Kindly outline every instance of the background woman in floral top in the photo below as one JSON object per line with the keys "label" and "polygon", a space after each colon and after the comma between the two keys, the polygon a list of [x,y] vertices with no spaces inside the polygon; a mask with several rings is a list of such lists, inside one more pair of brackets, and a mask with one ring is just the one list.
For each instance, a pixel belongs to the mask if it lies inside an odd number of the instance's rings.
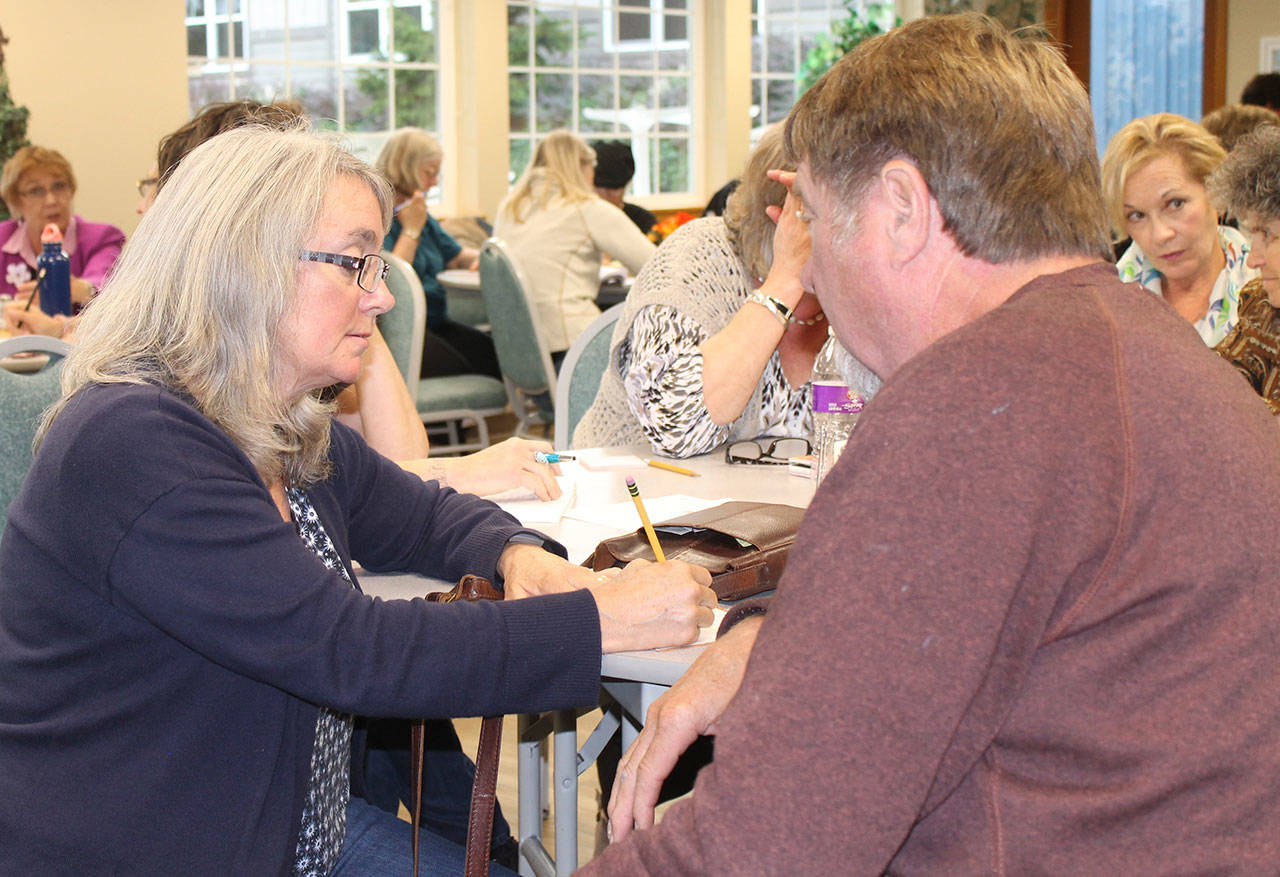
{"label": "background woman in floral top", "polygon": [[1102,160],[1102,182],[1107,209],[1117,237],[1130,236],[1134,242],[1116,263],[1121,280],[1137,282],[1161,296],[1191,323],[1207,345],[1219,343],[1237,322],[1240,289],[1257,275],[1247,264],[1248,242],[1236,229],[1218,225],[1218,216],[1208,198],[1204,180],[1227,156],[1215,138],[1197,123],[1176,114],[1162,113],[1135,119],[1122,128],[1110,141]]}
{"label": "background woman in floral top", "polygon": [[1209,189],[1214,202],[1241,220],[1250,240],[1248,263],[1260,275],[1242,289],[1240,299],[1240,318],[1231,332],[1215,349],[1237,367],[1276,415],[1280,413],[1280,128],[1260,129],[1243,139],[1220,168],[1208,180]]}

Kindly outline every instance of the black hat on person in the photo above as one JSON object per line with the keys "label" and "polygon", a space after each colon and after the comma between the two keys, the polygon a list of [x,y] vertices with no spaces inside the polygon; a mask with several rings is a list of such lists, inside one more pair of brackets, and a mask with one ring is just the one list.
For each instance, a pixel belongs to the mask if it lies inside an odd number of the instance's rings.
{"label": "black hat on person", "polygon": [[594,186],[606,189],[618,189],[625,188],[635,174],[635,162],[630,146],[623,141],[614,140],[610,141],[596,141],[591,144],[596,153],[596,165],[594,175]]}

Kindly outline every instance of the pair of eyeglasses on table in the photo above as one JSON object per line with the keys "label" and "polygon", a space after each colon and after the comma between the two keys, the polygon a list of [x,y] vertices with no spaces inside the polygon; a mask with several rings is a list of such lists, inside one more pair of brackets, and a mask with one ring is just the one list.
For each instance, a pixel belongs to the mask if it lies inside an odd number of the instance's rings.
{"label": "pair of eyeglasses on table", "polygon": [[808,439],[795,437],[781,437],[772,439],[766,438],[733,442],[725,447],[725,461],[730,464],[788,465],[793,457],[799,457],[811,453],[812,447]]}

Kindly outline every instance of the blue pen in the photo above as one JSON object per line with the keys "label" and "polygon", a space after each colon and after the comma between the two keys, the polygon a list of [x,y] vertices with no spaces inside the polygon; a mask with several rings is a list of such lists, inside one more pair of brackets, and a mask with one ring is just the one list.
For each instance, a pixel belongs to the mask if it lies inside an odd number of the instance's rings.
{"label": "blue pen", "polygon": [[563,460],[576,460],[574,456],[558,452],[548,453],[537,451],[534,455],[535,462],[542,463],[549,463],[553,464],[561,462]]}

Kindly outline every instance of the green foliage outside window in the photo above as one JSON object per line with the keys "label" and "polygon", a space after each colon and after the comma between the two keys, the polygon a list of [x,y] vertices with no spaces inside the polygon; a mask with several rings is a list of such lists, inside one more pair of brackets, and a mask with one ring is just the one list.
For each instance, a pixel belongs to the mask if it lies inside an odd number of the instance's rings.
{"label": "green foliage outside window", "polygon": [[831,22],[831,36],[819,34],[816,39],[816,44],[807,54],[797,75],[798,90],[802,93],[812,85],[832,66],[861,42],[886,32],[893,27],[901,24],[901,18],[893,15],[893,3],[873,3],[867,5],[865,11],[855,4],[856,0],[846,0],[844,5],[847,13],[845,18]]}
{"label": "green foliage outside window", "polygon": [[[432,131],[437,130],[437,99],[438,75],[436,70],[397,68],[394,73],[395,127],[417,127]],[[366,69],[355,72],[355,83],[360,102],[349,101],[346,113],[348,130],[382,130],[389,124],[388,85],[389,69]],[[433,63],[437,60],[437,36],[434,31],[422,29],[420,8],[415,7],[393,9],[393,42],[395,61]],[[379,51],[374,53],[374,61],[388,61],[386,55]]]}
{"label": "green foliage outside window", "polygon": [[[26,135],[29,110],[14,103],[10,94],[7,76],[4,69],[4,47],[8,42],[0,28],[0,164],[6,162],[18,149],[29,144]],[[0,220],[10,218],[6,205],[0,200]]]}

